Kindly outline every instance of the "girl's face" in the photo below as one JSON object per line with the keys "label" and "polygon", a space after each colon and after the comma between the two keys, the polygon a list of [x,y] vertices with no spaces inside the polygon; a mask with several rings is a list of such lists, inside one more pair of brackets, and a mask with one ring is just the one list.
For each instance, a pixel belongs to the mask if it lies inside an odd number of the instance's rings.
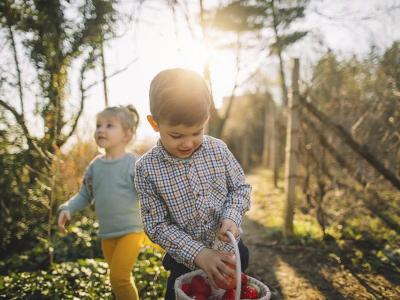
{"label": "girl's face", "polygon": [[100,115],[97,119],[95,135],[95,140],[97,145],[101,148],[103,148],[107,151],[124,149],[130,139],[131,135],[129,134],[129,130],[124,129],[121,122],[117,117],[109,115],[102,116]]}

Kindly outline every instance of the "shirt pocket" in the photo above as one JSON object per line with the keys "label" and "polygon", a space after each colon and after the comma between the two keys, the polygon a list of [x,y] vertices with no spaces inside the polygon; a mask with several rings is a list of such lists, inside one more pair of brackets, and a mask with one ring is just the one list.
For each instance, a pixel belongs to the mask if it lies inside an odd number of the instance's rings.
{"label": "shirt pocket", "polygon": [[206,185],[206,189],[204,192],[203,196],[199,210],[201,214],[202,219],[210,219],[210,218],[216,222],[220,220],[223,212],[223,205],[226,199],[227,195],[227,189],[225,180],[221,177],[214,177],[209,179]]}
{"label": "shirt pocket", "polygon": [[177,223],[181,226],[185,225],[186,222],[189,218],[192,212],[191,201],[192,201],[186,187],[175,182],[160,182],[159,185],[158,192],[167,207],[169,213],[169,217],[173,220],[172,221]]}
{"label": "shirt pocket", "polygon": [[221,202],[224,203],[226,199],[228,192],[228,191],[225,178],[221,176],[222,177],[217,176],[219,177],[213,177],[210,181],[208,193],[209,197],[215,201]]}

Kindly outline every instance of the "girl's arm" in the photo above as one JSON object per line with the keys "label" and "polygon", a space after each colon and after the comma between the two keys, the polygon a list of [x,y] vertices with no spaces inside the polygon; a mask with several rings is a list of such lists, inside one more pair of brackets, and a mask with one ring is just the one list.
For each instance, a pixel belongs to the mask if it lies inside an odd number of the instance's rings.
{"label": "girl's arm", "polygon": [[79,192],[72,197],[66,202],[60,205],[58,209],[60,212],[58,220],[59,230],[64,233],[66,228],[64,227],[65,223],[71,219],[71,215],[75,212],[83,209],[91,204],[93,197],[93,192],[92,183],[93,179],[92,168],[90,164],[85,173],[82,185]]}

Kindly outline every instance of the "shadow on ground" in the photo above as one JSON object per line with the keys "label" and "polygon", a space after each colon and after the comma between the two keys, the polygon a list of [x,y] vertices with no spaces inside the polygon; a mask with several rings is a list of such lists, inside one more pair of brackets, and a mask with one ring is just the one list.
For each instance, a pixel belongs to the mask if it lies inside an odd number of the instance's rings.
{"label": "shadow on ground", "polygon": [[334,241],[326,244],[316,243],[316,246],[288,245],[280,239],[269,235],[274,229],[265,227],[257,222],[246,217],[243,224],[245,234],[242,238],[250,250],[250,263],[247,274],[260,280],[269,286],[272,292],[272,299],[338,299],[396,299],[400,299],[399,289],[400,277],[396,271],[385,268],[372,270],[371,274],[367,274],[355,268],[346,254]]}

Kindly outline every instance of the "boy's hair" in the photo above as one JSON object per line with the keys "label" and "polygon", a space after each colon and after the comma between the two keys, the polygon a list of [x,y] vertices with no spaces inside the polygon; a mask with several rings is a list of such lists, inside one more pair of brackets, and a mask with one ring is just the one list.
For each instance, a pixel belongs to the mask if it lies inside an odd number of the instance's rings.
{"label": "boy's hair", "polygon": [[132,137],[135,133],[139,123],[139,115],[136,109],[133,105],[129,105],[125,106],[120,105],[120,106],[107,107],[96,115],[96,118],[110,116],[118,118],[121,122],[122,127],[127,130],[130,130],[132,133]]}
{"label": "boy's hair", "polygon": [[166,123],[173,126],[182,124],[190,126],[202,123],[208,119],[211,100],[211,94],[206,82],[197,72],[185,69],[177,68],[164,70],[157,74],[153,79],[150,85],[149,97],[150,101],[150,111],[155,121],[159,123]]}

